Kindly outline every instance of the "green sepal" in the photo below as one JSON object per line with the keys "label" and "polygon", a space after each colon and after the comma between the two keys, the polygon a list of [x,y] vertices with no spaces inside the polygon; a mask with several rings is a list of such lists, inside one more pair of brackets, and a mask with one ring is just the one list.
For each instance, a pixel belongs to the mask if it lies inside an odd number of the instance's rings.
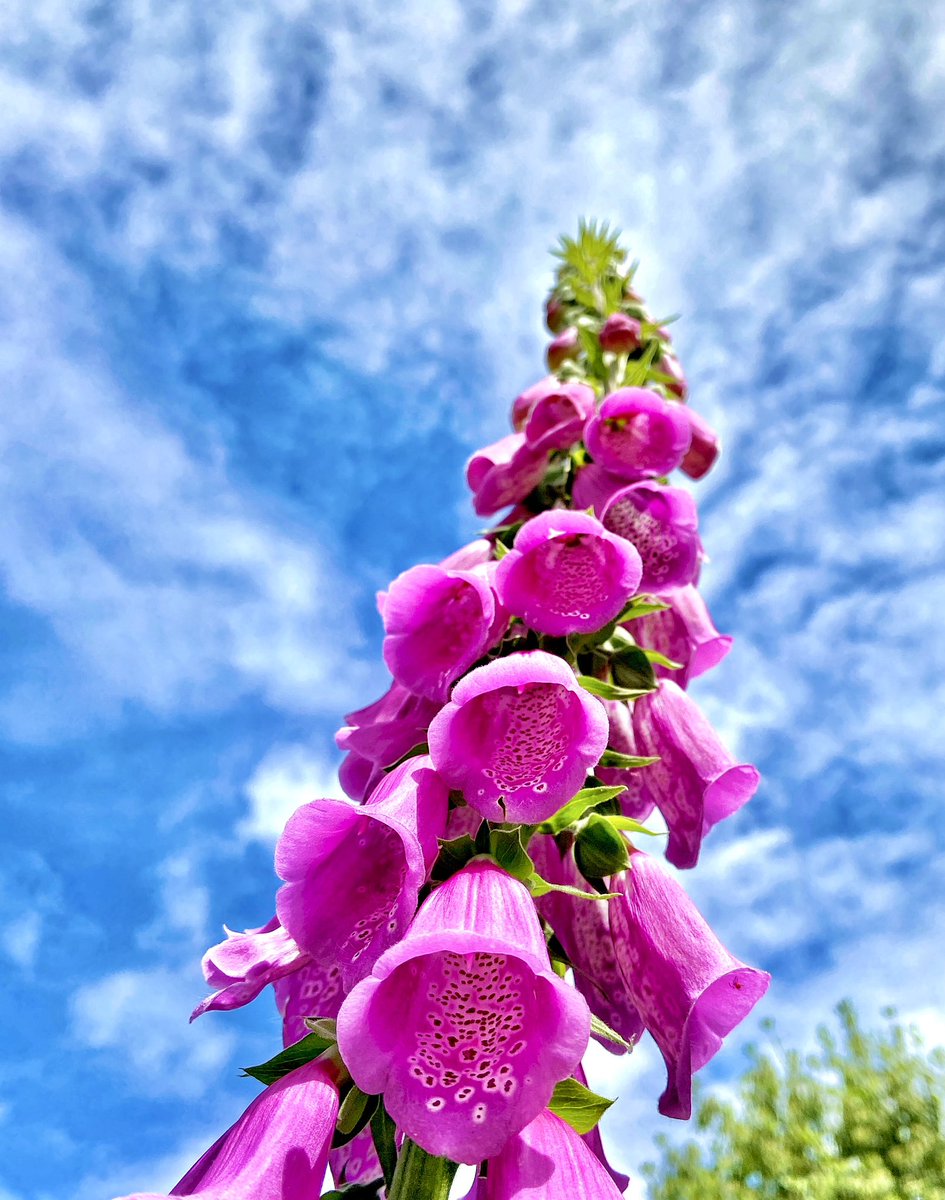
{"label": "green sepal", "polygon": [[607,1040],[629,1052],[634,1049],[634,1043],[626,1040],[596,1015],[591,1014],[591,1031],[595,1036]]}
{"label": "green sepal", "polygon": [[328,1038],[317,1033],[311,1033],[302,1039],[265,1062],[256,1066],[243,1068],[243,1075],[251,1077],[268,1086],[292,1071],[316,1059],[327,1049],[335,1043],[335,1037]]}
{"label": "green sepal", "polygon": [[650,649],[644,648],[644,652],[650,663],[660,665],[671,670],[680,670],[685,665],[669,658],[660,652]]}
{"label": "green sepal", "polygon": [[523,845],[521,826],[506,829],[492,829],[490,841],[490,852],[500,867],[513,877],[526,884],[534,873],[534,863]]}
{"label": "green sepal", "polygon": [[656,837],[666,835],[660,832],[648,829],[638,821],[621,815],[613,814],[608,814],[601,818],[607,821],[616,829]]}
{"label": "green sepal", "polygon": [[610,667],[612,678],[615,684],[623,688],[636,690],[644,694],[656,690],[657,684],[653,667],[645,651],[638,646],[625,644],[610,657]]}
{"label": "green sepal", "polygon": [[598,763],[598,767],[604,767],[622,769],[633,769],[645,767],[659,761],[659,756],[632,756],[607,748]]}
{"label": "green sepal", "polygon": [[357,1135],[368,1123],[378,1100],[377,1096],[364,1093],[357,1086],[352,1084],[340,1106],[336,1129],[343,1139],[342,1144]]}
{"label": "green sepal", "polygon": [[581,873],[588,879],[601,879],[626,870],[630,861],[628,843],[619,830],[612,825],[607,817],[592,812],[577,833],[574,848],[575,860]]}
{"label": "green sepal", "polygon": [[572,799],[550,818],[538,826],[538,832],[548,834],[557,834],[582,817],[587,811],[615,798],[627,790],[625,786],[614,786],[610,787],[597,787],[582,789]]}
{"label": "green sepal", "polygon": [[569,1078],[556,1085],[548,1107],[550,1111],[570,1125],[577,1133],[583,1136],[591,1131],[614,1102],[593,1092],[576,1080]]}
{"label": "green sepal", "polygon": [[654,691],[656,687],[632,687],[622,686],[585,675],[577,675],[577,681],[584,689],[594,695],[607,700],[626,701],[635,700]]}
{"label": "green sepal", "polygon": [[432,869],[431,876],[434,880],[441,882],[449,878],[460,870],[477,852],[476,841],[468,834],[463,834],[451,840],[439,839],[439,853]]}
{"label": "green sepal", "polygon": [[370,1121],[373,1141],[383,1173],[385,1189],[390,1190],[397,1164],[396,1126],[381,1100],[378,1105]]}
{"label": "green sepal", "polygon": [[660,601],[653,596],[641,595],[634,598],[617,618],[615,624],[622,625],[627,622],[652,613],[667,610],[671,607],[668,603]]}
{"label": "green sepal", "polygon": [[594,891],[589,892],[569,885],[563,885],[553,884],[543,879],[535,872],[527,882],[529,888],[533,896],[539,898],[552,892],[566,894],[578,899],[594,901],[608,901],[618,897],[620,893],[601,893]]}
{"label": "green sepal", "polygon": [[501,541],[497,539],[494,545],[494,557],[496,561],[500,561],[510,552],[510,548]]}

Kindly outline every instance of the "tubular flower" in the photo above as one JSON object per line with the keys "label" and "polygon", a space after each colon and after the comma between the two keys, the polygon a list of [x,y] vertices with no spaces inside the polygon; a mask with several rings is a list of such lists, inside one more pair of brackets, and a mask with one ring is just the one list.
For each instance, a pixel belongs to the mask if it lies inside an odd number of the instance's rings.
{"label": "tubular flower", "polygon": [[721,451],[721,445],[717,434],[701,415],[686,407],[685,412],[690,425],[691,433],[690,446],[680,464],[680,469],[691,478],[697,480],[703,478],[713,466]]}
{"label": "tubular flower", "polygon": [[368,1184],[375,1180],[381,1181],[383,1170],[375,1147],[371,1127],[367,1126],[352,1139],[339,1148],[331,1150],[329,1154],[329,1163],[336,1186]]}
{"label": "tubular flower", "polygon": [[505,507],[523,501],[543,479],[547,466],[548,454],[537,450],[528,445],[524,433],[512,433],[477,452],[468,462],[466,476],[468,485],[474,494],[473,504],[476,513],[481,516],[490,515]]}
{"label": "tubular flower", "polygon": [[595,411],[596,399],[593,389],[583,384],[563,384],[552,377],[548,384],[529,389],[532,399],[524,429],[527,444],[538,453],[567,449],[581,440],[585,423]]}
{"label": "tubular flower", "polygon": [[331,1019],[336,1017],[345,993],[342,985],[341,970],[337,963],[318,963],[306,958],[305,964],[295,972],[276,981],[273,986],[277,1008],[282,1018],[283,1026],[283,1044],[288,1047],[306,1036],[310,1031],[305,1024],[305,1018]]}
{"label": "tubular flower", "polygon": [[590,1019],[585,1000],[553,973],[533,902],[526,888],[487,859],[475,859],[424,901],[407,935],[376,962],[372,973],[347,996],[338,1017],[339,1049],[357,1085],[367,1093],[383,1093],[385,1106],[402,1131],[426,1151],[459,1162],[476,1163],[499,1153],[507,1142],[546,1107],[556,1083],[572,1073],[587,1047]]}
{"label": "tubular flower", "polygon": [[497,610],[495,596],[486,579],[476,571],[447,570],[439,566],[419,565],[404,572],[393,581],[388,592],[379,595],[379,605],[386,633],[383,645],[383,657],[394,678],[412,692],[434,701],[446,701],[451,684],[488,650],[502,630],[495,631]]}
{"label": "tubular flower", "polygon": [[680,670],[670,669],[655,663],[654,670],[658,676],[669,678],[685,689],[690,681],[716,666],[730,650],[733,638],[719,633],[698,590],[692,585],[663,591],[660,597],[670,608],[648,614],[634,621],[632,627],[636,640],[648,649],[655,650],[681,665]]}
{"label": "tubular flower", "polygon": [[702,546],[698,531],[698,519],[694,499],[684,489],[648,482],[641,482],[624,487],[611,496],[601,513],[601,521],[605,528],[632,543],[642,558],[643,572],[641,586],[643,590],[659,594],[668,589],[692,584],[698,576],[702,553]]}
{"label": "tubular flower", "polygon": [[584,1139],[565,1122],[551,1112],[542,1112],[510,1140],[500,1154],[489,1160],[487,1177],[479,1176],[466,1200],[619,1200],[622,1194],[612,1176]]}
{"label": "tubular flower", "polygon": [[362,801],[383,776],[383,769],[395,763],[424,741],[429,722],[439,709],[439,704],[414,694],[395,680],[386,694],[370,705],[345,717],[346,724],[335,735],[336,745],[348,753],[339,771],[339,780],[346,794],[355,800]]}
{"label": "tubular flower", "polygon": [[[339,1108],[336,1066],[318,1058],[282,1077],[259,1094],[235,1124],[207,1151],[170,1192],[170,1196],[198,1197],[202,1200],[308,1200],[320,1194]],[[137,1193],[123,1200],[161,1200],[163,1194]]]}
{"label": "tubular flower", "polygon": [[761,777],[753,765],[737,763],[721,743],[714,729],[694,701],[672,681],[663,679],[658,690],[634,703],[633,718],[634,735],[639,754],[660,758],[641,770],[642,786],[664,816],[670,833],[666,854],[667,860],[679,869],[692,868],[698,861],[702,840],[717,823],[735,813],[754,795]]}
{"label": "tubular flower", "polygon": [[239,933],[224,927],[227,939],[207,950],[201,964],[207,983],[216,990],[196,1007],[190,1017],[191,1021],[208,1011],[226,1011],[241,1007],[255,999],[265,987],[299,971],[308,961],[308,957],[281,925],[277,917],[273,917],[266,925]]}
{"label": "tubular flower", "polygon": [[598,520],[584,513],[556,510],[543,513],[524,524],[515,538],[513,549],[500,561],[496,574],[496,589],[505,608],[523,618],[530,628],[555,636],[599,630],[617,616],[640,585],[642,569],[638,551],[620,536],[608,532]]}
{"label": "tubular flower", "polygon": [[622,896],[610,902],[610,920],[617,963],[630,997],[662,1053],[668,1072],[668,1083],[659,1102],[660,1113],[685,1120],[691,1115],[691,1077],[721,1049],[722,1041],[750,1011],[767,990],[770,975],[739,962],[720,943],[681,887],[642,852],[634,851],[629,872],[611,880],[611,888]]}
{"label": "tubular flower", "polygon": [[424,845],[428,856],[446,827],[447,790],[424,760],[409,760],[399,768],[400,776],[381,798],[357,809],[345,801],[320,799],[301,806],[289,819],[275,850],[276,871],[285,882],[277,895],[277,911],[283,924],[301,946],[317,963],[337,962],[345,989],[367,974],[377,957],[404,933],[415,911],[418,893],[427,876]]}
{"label": "tubular flower", "polygon": [[691,433],[684,411],[678,403],[667,401],[650,390],[642,388],[622,388],[605,397],[599,410],[589,421],[585,431],[585,441],[592,456],[604,469],[625,479],[633,480],[653,475],[666,475],[680,464],[690,443]]}
{"label": "tubular flower", "polygon": [[548,818],[580,789],[588,772],[596,765],[607,744],[607,718],[601,703],[581,688],[570,668],[561,659],[542,651],[518,652],[473,670],[454,687],[451,700],[431,722],[428,737],[433,766],[451,788],[461,790],[468,804],[490,820],[535,823]]}
{"label": "tubular flower", "polygon": [[[601,782],[609,786],[624,786],[627,790],[618,798],[623,815],[642,822],[654,812],[655,804],[645,782],[647,768],[628,769],[611,767],[600,767],[594,772]],[[625,701],[604,701],[609,723],[608,748],[632,756],[643,756],[634,733],[630,708]]]}

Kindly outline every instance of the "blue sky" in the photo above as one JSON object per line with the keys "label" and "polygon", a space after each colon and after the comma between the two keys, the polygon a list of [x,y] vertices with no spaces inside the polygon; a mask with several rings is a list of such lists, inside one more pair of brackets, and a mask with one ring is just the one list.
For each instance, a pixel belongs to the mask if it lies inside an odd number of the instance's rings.
{"label": "blue sky", "polygon": [[[466,455],[504,432],[510,398],[541,374],[541,301],[551,276],[547,248],[583,214],[615,221],[642,262],[640,286],[655,310],[683,312],[676,339],[698,406],[725,434],[726,456],[698,491],[710,563],[704,584],[719,625],[738,639],[731,657],[693,690],[735,750],[759,764],[766,780],[754,803],[713,835],[687,885],[732,950],[776,976],[765,1011],[798,1044],[844,995],[872,1016],[889,1001],[944,1042],[945,840],[942,821],[945,571],[945,16],[919,0],[705,0],[701,3],[369,3],[8,0],[0,14],[0,752],[2,772],[0,1200],[87,1200],[170,1185],[253,1095],[237,1068],[267,1056],[278,1035],[270,1003],[185,1023],[202,990],[198,957],[221,929],[262,923],[272,912],[272,841],[289,810],[308,794],[337,792],[332,734],[341,714],[383,689],[373,592],[404,567],[444,556],[477,529],[461,478]],[[617,1159],[631,1168],[649,1155],[661,1075],[655,1050],[642,1047],[626,1066],[603,1062],[594,1081],[622,1095],[605,1122]],[[724,1086],[751,1026],[709,1075]]]}

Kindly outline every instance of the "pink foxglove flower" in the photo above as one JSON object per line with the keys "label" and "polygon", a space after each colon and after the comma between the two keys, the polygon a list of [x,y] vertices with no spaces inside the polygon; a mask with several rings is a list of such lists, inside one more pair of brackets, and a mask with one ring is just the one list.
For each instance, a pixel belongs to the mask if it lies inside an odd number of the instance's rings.
{"label": "pink foxglove flower", "polygon": [[447,570],[439,566],[419,565],[404,572],[392,582],[388,591],[378,597],[386,634],[383,645],[383,657],[394,678],[413,693],[441,702],[448,698],[450,685],[488,650],[502,633],[498,628],[495,596],[485,577],[475,571]]}
{"label": "pink foxglove flower", "polygon": [[351,991],[338,1016],[339,1049],[357,1085],[366,1093],[383,1093],[386,1108],[405,1134],[431,1154],[474,1164],[501,1152],[507,1141],[546,1108],[556,1083],[572,1073],[587,1047],[590,1019],[585,1000],[553,973],[533,901],[526,888],[487,859],[476,859],[445,882],[424,902],[406,936],[377,960],[372,973]]}
{"label": "pink foxglove flower", "polygon": [[766,991],[771,976],[738,961],[722,946],[680,885],[641,851],[632,853],[630,871],[611,880],[611,887],[623,896],[610,902],[609,914],[617,962],[630,997],[662,1053],[668,1072],[668,1084],[659,1101],[660,1113],[685,1120],[691,1115],[691,1077],[719,1051],[723,1039],[743,1020]]}
{"label": "pink foxglove flower", "polygon": [[650,482],[641,482],[624,487],[611,496],[601,513],[601,521],[605,528],[631,542],[639,552],[643,565],[642,590],[659,594],[666,589],[689,585],[697,579],[702,556],[702,545],[698,531],[698,518],[695,503],[691,495],[683,489]]}
{"label": "pink foxglove flower", "polygon": [[671,679],[684,689],[692,680],[716,666],[730,650],[733,638],[719,633],[698,590],[693,585],[662,591],[660,598],[671,606],[637,619],[629,626],[640,645],[663,654],[671,660],[681,664],[681,670],[669,669],[657,664],[653,667],[657,675]]}
{"label": "pink foxglove flower", "polygon": [[[262,1091],[232,1127],[198,1161],[171,1191],[170,1196],[197,1197],[201,1200],[309,1200],[320,1195],[339,1107],[336,1066],[318,1058],[286,1075]],[[124,1200],[162,1200],[163,1194],[137,1193]]]}
{"label": "pink foxglove flower", "polygon": [[578,330],[573,327],[567,327],[554,338],[547,347],[546,356],[548,366],[551,371],[556,372],[568,361],[576,359],[580,353],[580,341]]}
{"label": "pink foxglove flower", "polygon": [[552,1112],[542,1112],[508,1142],[500,1154],[489,1160],[487,1177],[479,1176],[466,1200],[620,1200],[621,1193],[612,1176],[583,1138]]}
{"label": "pink foxglove flower", "polygon": [[346,715],[344,725],[335,736],[336,744],[348,753],[339,771],[339,780],[346,794],[358,801],[363,800],[383,776],[383,769],[392,765],[426,740],[427,726],[441,705],[435,702],[415,695],[396,680],[384,696],[362,709]]}
{"label": "pink foxglove flower", "polygon": [[691,438],[690,425],[680,404],[665,400],[654,392],[643,388],[625,388],[615,391],[606,397],[597,413],[588,421],[585,436],[588,451],[605,470],[629,480],[636,480],[647,476],[668,474],[680,464],[689,446]]}
{"label": "pink foxglove flower", "polygon": [[367,973],[380,954],[403,935],[415,911],[418,894],[427,877],[427,859],[436,855],[436,838],[444,833],[448,799],[445,785],[429,767],[429,759],[410,760],[397,769],[394,785],[384,780],[388,793],[358,809],[345,801],[322,799],[303,805],[291,816],[276,847],[276,870],[285,883],[277,894],[277,911],[283,924],[301,946],[317,963],[337,962],[346,990]]}
{"label": "pink foxglove flower", "polygon": [[505,608],[524,619],[526,624],[539,632],[556,636],[597,631],[617,616],[640,585],[642,569],[639,552],[622,537],[607,531],[599,520],[585,513],[552,509],[535,517],[520,528],[512,549],[497,566],[495,586]]}
{"label": "pink foxglove flower", "polygon": [[543,481],[549,458],[547,452],[537,450],[526,444],[525,433],[512,433],[477,452],[468,462],[466,473],[467,482],[474,495],[474,511],[481,516],[490,515],[507,506],[521,502]]}
{"label": "pink foxglove flower", "polygon": [[329,1154],[329,1163],[336,1186],[340,1188],[344,1185],[362,1185],[381,1180],[383,1172],[375,1146],[370,1124],[352,1139],[339,1148],[331,1150]]}
{"label": "pink foxglove flower", "polygon": [[604,323],[598,336],[602,351],[619,354],[632,352],[642,345],[642,329],[640,321],[624,313],[613,313]]}
{"label": "pink foxglove flower", "polygon": [[704,418],[691,409],[686,408],[685,412],[691,427],[691,443],[680,465],[680,469],[691,478],[698,480],[705,476],[712,467],[720,454],[721,446],[718,436]]}
{"label": "pink foxglove flower", "polygon": [[[643,822],[650,816],[656,805],[645,783],[648,767],[627,769],[611,767],[598,767],[595,772],[596,777],[607,786],[624,786],[627,790],[618,798],[624,816]],[[623,701],[604,701],[609,723],[608,748],[629,756],[644,756],[634,732],[630,707]]]}
{"label": "pink foxglove flower", "polygon": [[536,453],[567,449],[582,439],[585,424],[596,409],[596,396],[592,388],[580,383],[562,383],[551,376],[548,382],[535,386],[518,398],[517,404],[528,396],[531,401],[524,427],[526,442]]}
{"label": "pink foxglove flower", "polygon": [[308,961],[308,957],[281,925],[277,917],[273,917],[266,925],[240,933],[224,928],[227,936],[224,941],[210,948],[203,957],[202,966],[206,980],[215,990],[196,1007],[191,1015],[191,1021],[208,1011],[226,1011],[241,1007],[255,999],[265,987],[299,971]]}
{"label": "pink foxglove flower", "polygon": [[698,860],[702,840],[717,823],[737,812],[754,794],[761,778],[755,766],[738,763],[729,753],[696,703],[672,681],[663,679],[658,690],[634,703],[633,728],[639,755],[658,756],[660,761],[641,769],[642,785],[664,816],[670,833],[665,857],[679,869],[693,868]]}
{"label": "pink foxglove flower", "polygon": [[548,818],[576,794],[606,748],[608,721],[600,701],[583,690],[564,660],[542,651],[514,653],[472,671],[455,686],[451,700],[432,721],[429,731],[430,756],[436,769],[450,787],[462,791],[467,804],[491,820],[536,823]]}
{"label": "pink foxglove flower", "polygon": [[299,970],[276,981],[273,986],[277,1008],[282,1018],[284,1047],[291,1045],[308,1035],[310,1031],[304,1022],[306,1018],[331,1019],[336,1017],[345,994],[339,964],[332,962],[317,963],[307,958]]}

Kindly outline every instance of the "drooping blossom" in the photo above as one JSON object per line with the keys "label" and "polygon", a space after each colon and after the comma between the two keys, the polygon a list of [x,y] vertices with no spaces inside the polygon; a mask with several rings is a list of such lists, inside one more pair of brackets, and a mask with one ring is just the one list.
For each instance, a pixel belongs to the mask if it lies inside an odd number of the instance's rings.
{"label": "drooping blossom", "polygon": [[642,786],[662,813],[670,830],[666,858],[679,869],[695,867],[703,839],[716,824],[736,812],[754,795],[761,777],[753,765],[736,763],[696,703],[674,681],[663,679],[658,690],[636,701],[633,710],[634,735],[639,754],[659,757],[659,761],[641,769]]}
{"label": "drooping blossom", "polygon": [[612,1176],[583,1138],[553,1112],[541,1113],[510,1140],[500,1154],[489,1160],[487,1176],[478,1176],[465,1200],[620,1200],[621,1193]]}
{"label": "drooping blossom", "polygon": [[713,466],[721,451],[721,445],[717,434],[701,415],[687,407],[685,411],[691,430],[691,439],[690,446],[680,465],[680,469],[691,478],[697,480],[703,478]]}
{"label": "drooping blossom", "polygon": [[638,551],[622,537],[606,530],[601,522],[586,513],[554,510],[541,513],[521,527],[509,552],[498,565],[494,582],[503,606],[539,632],[556,636],[597,631],[616,617],[640,585],[642,568]]}
{"label": "drooping blossom", "polygon": [[656,366],[659,371],[670,378],[671,382],[665,385],[668,391],[684,402],[688,396],[688,384],[681,365],[674,355],[665,353]]}
{"label": "drooping blossom", "polygon": [[666,400],[649,389],[631,387],[617,390],[606,397],[597,413],[589,420],[585,433],[586,447],[594,459],[606,470],[628,480],[636,480],[647,476],[667,474],[679,465],[689,446],[691,437],[689,424],[680,405]]}
{"label": "drooping blossom", "polygon": [[454,687],[451,700],[431,722],[428,737],[433,765],[450,787],[463,792],[466,803],[491,820],[537,823],[552,815],[580,789],[587,774],[599,760],[607,742],[607,718],[601,703],[582,689],[564,660],[540,650],[515,653],[473,670]]}
{"label": "drooping blossom", "polygon": [[691,1114],[691,1075],[703,1067],[721,1047],[723,1039],[743,1020],[769,987],[770,975],[740,962],[722,946],[680,885],[643,852],[633,851],[630,870],[610,880],[610,887],[621,895],[610,902],[609,914],[617,964],[630,998],[661,1051],[667,1067],[668,1082],[658,1104],[661,1114],[686,1120]]}
{"label": "drooping blossom", "polygon": [[299,970],[276,981],[273,987],[277,1007],[283,1022],[283,1046],[289,1046],[308,1035],[310,1030],[305,1024],[305,1018],[330,1019],[336,1018],[345,994],[339,965],[334,962],[316,962],[307,957]]}
{"label": "drooping blossom", "polygon": [[[623,815],[642,822],[650,816],[656,805],[646,784],[646,772],[651,768],[624,768],[599,766],[595,771],[596,777],[607,786],[623,786],[627,790],[619,796],[619,801]],[[608,748],[630,756],[644,756],[634,732],[630,707],[623,701],[604,701],[609,723]]]}
{"label": "drooping blossom", "polygon": [[502,633],[498,626],[495,596],[485,577],[476,571],[449,570],[433,565],[418,565],[400,574],[378,599],[386,635],[383,645],[383,658],[394,678],[413,693],[441,702],[447,700],[450,685],[487,651]]}
{"label": "drooping blossom", "polygon": [[578,330],[572,326],[564,329],[549,343],[546,353],[546,358],[549,369],[555,373],[566,362],[577,358],[580,353],[580,341]]}
{"label": "drooping blossom", "polygon": [[308,957],[281,925],[277,916],[273,917],[266,925],[239,933],[225,927],[226,940],[208,949],[202,960],[202,967],[206,981],[215,990],[192,1011],[191,1021],[208,1011],[226,1011],[241,1007],[255,999],[265,987],[299,971],[308,961]]}
{"label": "drooping blossom", "polygon": [[524,433],[512,433],[478,451],[468,462],[466,472],[467,483],[474,495],[473,504],[477,515],[488,516],[507,506],[521,502],[541,483],[546,471],[548,459],[547,452],[537,450],[527,444]]}
{"label": "drooping blossom", "polygon": [[563,383],[552,375],[527,389],[515,399],[512,410],[513,427],[524,432],[527,444],[538,452],[566,449],[581,440],[585,423],[595,410],[596,398],[594,390],[585,384],[575,383]]}
{"label": "drooping blossom", "polygon": [[335,735],[336,745],[348,753],[339,770],[339,781],[346,794],[355,800],[363,800],[383,776],[384,771],[426,740],[427,726],[441,705],[426,698],[415,695],[395,680],[386,694],[372,704],[345,716],[346,724]]}
{"label": "drooping blossom", "polygon": [[[551,891],[536,902],[539,912],[551,927],[573,967],[574,983],[586,1000],[591,1011],[631,1044],[638,1042],[644,1030],[643,1020],[628,996],[617,966],[609,920],[609,902],[580,899],[565,893]],[[591,894],[592,890],[578,870],[571,850],[562,850],[551,835],[536,835],[530,840],[529,851],[539,875],[549,883],[573,887]],[[603,1046],[613,1054],[625,1053],[619,1045],[606,1039],[600,1039]]]}
{"label": "drooping blossom", "polygon": [[278,875],[286,881],[277,894],[278,917],[302,948],[318,963],[337,962],[346,990],[367,973],[380,954],[403,934],[415,911],[418,894],[428,875],[425,857],[435,856],[436,838],[445,831],[448,798],[445,785],[431,769],[427,758],[409,760],[390,774],[395,778],[384,782],[387,793],[359,808],[340,800],[320,799],[301,806],[289,819],[276,847],[275,862]]}
{"label": "drooping blossom", "polygon": [[469,570],[491,563],[493,550],[491,542],[485,538],[478,538],[455,551],[439,562],[439,566],[447,570]]}
{"label": "drooping blossom", "polygon": [[606,470],[598,463],[589,463],[577,472],[572,491],[572,503],[575,510],[592,510],[599,518],[610,498],[618,491],[627,485],[627,479]]}
{"label": "drooping blossom", "polygon": [[606,529],[630,541],[639,552],[643,565],[642,590],[659,594],[666,589],[685,586],[697,580],[702,556],[702,545],[698,531],[698,519],[695,502],[691,494],[683,489],[646,481],[623,487],[610,497],[599,517]]}
{"label": "drooping blossom", "polygon": [[669,678],[685,689],[690,681],[716,666],[731,649],[732,637],[718,633],[699,590],[692,585],[663,591],[660,597],[669,607],[635,619],[630,627],[637,642],[646,648],[660,652],[672,661],[682,664],[680,669],[670,669],[655,663],[654,670],[658,676]]}
{"label": "drooping blossom", "polygon": [[[366,1185],[376,1180],[381,1181],[383,1172],[375,1146],[370,1124],[344,1145],[330,1151],[329,1156],[329,1164],[336,1187]],[[312,1200],[317,1200],[313,1194]]]}
{"label": "drooping blossom", "polygon": [[[318,1058],[285,1075],[259,1094],[233,1126],[215,1142],[167,1195],[205,1200],[309,1200],[320,1195],[339,1109],[338,1068],[333,1062]],[[162,1200],[164,1194],[136,1193],[123,1200]]]}
{"label": "drooping blossom", "polygon": [[338,1019],[339,1048],[356,1084],[366,1093],[382,1093],[388,1112],[405,1134],[429,1153],[465,1163],[477,1163],[496,1154],[548,1105],[555,1084],[572,1073],[588,1043],[590,1018],[585,1000],[553,972],[533,902],[526,888],[487,859],[475,859],[427,897],[405,937],[378,959],[370,976],[357,985],[343,1003]]}
{"label": "drooping blossom", "polygon": [[599,340],[602,351],[619,354],[632,352],[642,345],[642,327],[640,321],[624,313],[613,313],[604,323],[600,331]]}
{"label": "drooping blossom", "polygon": [[545,309],[546,323],[549,330],[554,333],[558,332],[564,327],[567,318],[564,304],[555,295],[550,295],[546,301]]}

